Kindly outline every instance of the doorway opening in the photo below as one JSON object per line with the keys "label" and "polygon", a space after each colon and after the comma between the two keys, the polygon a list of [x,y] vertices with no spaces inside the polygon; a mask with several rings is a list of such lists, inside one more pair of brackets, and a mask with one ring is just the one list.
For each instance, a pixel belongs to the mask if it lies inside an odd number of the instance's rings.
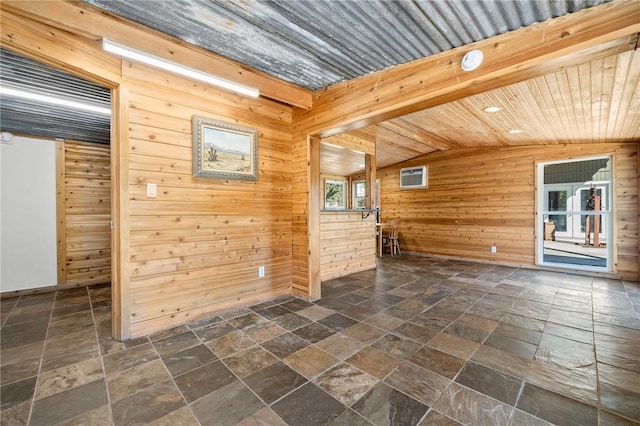
{"label": "doorway opening", "polygon": [[537,264],[550,266],[593,271],[612,271],[612,264],[612,195],[613,181],[612,158],[608,156],[593,158],[538,163],[538,181]]}

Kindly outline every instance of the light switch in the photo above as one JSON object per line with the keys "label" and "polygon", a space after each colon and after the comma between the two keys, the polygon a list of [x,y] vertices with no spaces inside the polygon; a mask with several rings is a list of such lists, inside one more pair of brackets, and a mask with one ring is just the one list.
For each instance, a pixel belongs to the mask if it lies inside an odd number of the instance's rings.
{"label": "light switch", "polygon": [[153,183],[147,183],[147,197],[155,198],[157,195],[157,184]]}

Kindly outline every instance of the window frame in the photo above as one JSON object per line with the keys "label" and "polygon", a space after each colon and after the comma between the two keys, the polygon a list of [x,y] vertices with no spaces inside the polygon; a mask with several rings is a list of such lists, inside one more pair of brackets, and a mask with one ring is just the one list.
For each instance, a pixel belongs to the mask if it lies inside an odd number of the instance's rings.
{"label": "window frame", "polygon": [[[347,208],[348,192],[347,181],[335,180],[327,179],[324,183],[324,210],[346,210]],[[340,185],[342,188],[342,205],[338,206],[329,206],[327,203],[327,186],[328,184],[336,185]]]}

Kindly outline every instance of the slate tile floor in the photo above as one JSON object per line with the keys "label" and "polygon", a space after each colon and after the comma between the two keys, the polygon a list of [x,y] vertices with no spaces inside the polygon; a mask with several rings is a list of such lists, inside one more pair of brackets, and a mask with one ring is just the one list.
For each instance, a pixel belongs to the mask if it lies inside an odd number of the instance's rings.
{"label": "slate tile floor", "polygon": [[624,425],[640,423],[640,288],[637,283],[564,274],[406,256],[380,259],[378,269],[323,283],[323,298],[316,303],[285,297],[126,342],[116,342],[110,339],[110,288],[92,287],[1,300],[1,424],[57,425],[145,424],[164,425],[461,425]]}

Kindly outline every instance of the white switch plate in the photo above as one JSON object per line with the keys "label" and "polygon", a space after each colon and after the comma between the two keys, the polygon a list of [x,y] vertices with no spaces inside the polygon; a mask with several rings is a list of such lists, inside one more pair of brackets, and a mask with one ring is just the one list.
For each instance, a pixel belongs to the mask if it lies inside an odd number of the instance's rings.
{"label": "white switch plate", "polygon": [[153,183],[147,183],[147,197],[150,197],[155,198],[157,195],[157,184]]}
{"label": "white switch plate", "polygon": [[491,253],[497,253],[497,248],[496,246],[492,246],[491,249]]}
{"label": "white switch plate", "polygon": [[258,272],[258,277],[261,278],[265,276],[265,270],[264,266],[260,266]]}

